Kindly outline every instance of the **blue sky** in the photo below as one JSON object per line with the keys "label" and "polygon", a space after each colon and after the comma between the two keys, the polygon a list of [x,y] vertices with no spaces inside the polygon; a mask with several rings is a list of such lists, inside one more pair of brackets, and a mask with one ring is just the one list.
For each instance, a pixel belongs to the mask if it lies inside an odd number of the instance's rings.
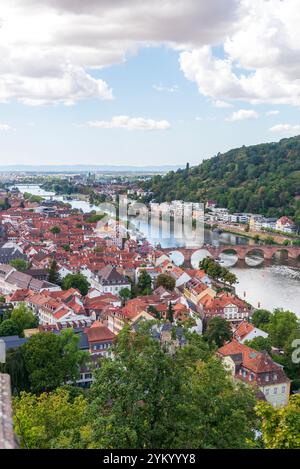
{"label": "blue sky", "polygon": [[[28,62],[19,70],[14,71],[15,75],[30,81],[14,94],[16,86],[9,88],[12,74],[8,75],[5,70],[6,62],[0,63],[0,164],[79,164],[154,165],[167,164],[184,165],[188,161],[192,164],[198,164],[202,159],[238,146],[277,140],[300,132],[299,106],[297,100],[300,90],[295,90],[295,104],[281,83],[275,83],[273,96],[268,82],[270,74],[249,63],[242,64],[237,58],[237,46],[233,47],[235,36],[231,37],[231,44],[227,45],[228,31],[223,39],[214,40],[207,53],[207,44],[198,44],[191,46],[150,43],[122,49],[121,57],[109,66],[100,64],[98,70],[85,63],[84,68],[89,80],[105,81],[105,89],[98,93],[84,91],[79,100],[73,81],[62,98],[50,81],[46,82],[41,94],[38,84],[24,68],[32,66],[35,56],[29,56]],[[231,71],[219,72],[218,61],[226,69],[230,53],[233,64]],[[42,68],[37,72],[41,80],[49,80],[49,73]],[[1,73],[3,74],[5,98],[1,100]],[[242,75],[249,77],[255,73],[258,77],[256,81],[243,80]],[[127,116],[126,124],[120,126],[118,116]],[[50,45],[56,53],[61,50],[62,44]],[[215,107],[215,101],[227,103],[228,107]],[[248,57],[260,64],[260,57],[253,58],[248,50]],[[77,68],[79,58],[70,55]],[[15,44],[15,39],[10,36],[7,43]],[[112,91],[114,99],[110,99],[108,88]],[[197,8],[197,2],[190,1],[192,6]],[[66,99],[72,100],[72,105],[67,105]],[[249,29],[253,27],[250,16]],[[38,43],[37,50],[44,50]],[[274,75],[274,82],[281,79]],[[143,131],[139,126],[142,118]],[[294,77],[289,77],[292,86]],[[139,119],[138,124],[130,119]],[[50,76],[56,69],[54,64]],[[51,92],[46,96],[50,84]],[[80,82],[76,75],[76,84]]]}

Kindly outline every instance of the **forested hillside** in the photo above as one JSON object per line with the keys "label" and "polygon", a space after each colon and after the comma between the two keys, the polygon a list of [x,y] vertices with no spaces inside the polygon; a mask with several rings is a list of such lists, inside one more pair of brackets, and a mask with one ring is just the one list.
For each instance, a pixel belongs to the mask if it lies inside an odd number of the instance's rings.
{"label": "forested hillside", "polygon": [[209,199],[215,200],[219,206],[227,207],[231,211],[242,211],[254,213],[261,213],[267,216],[273,216],[288,215],[296,219],[300,224],[300,136],[284,139],[277,143],[269,143],[235,149],[206,160],[197,166],[170,172],[165,176],[156,176],[150,181],[146,183],[145,187],[153,191],[155,200],[159,202],[177,199],[183,199],[189,201],[205,201]]}

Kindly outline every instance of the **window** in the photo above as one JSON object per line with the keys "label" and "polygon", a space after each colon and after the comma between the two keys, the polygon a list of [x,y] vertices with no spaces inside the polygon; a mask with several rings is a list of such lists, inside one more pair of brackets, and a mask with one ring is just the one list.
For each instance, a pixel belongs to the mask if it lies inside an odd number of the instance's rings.
{"label": "window", "polygon": [[269,380],[269,375],[266,375],[265,377],[265,381],[268,382]]}
{"label": "window", "polygon": [[286,389],[286,387],[284,386],[282,386],[282,393],[285,393]]}
{"label": "window", "polygon": [[277,394],[278,388],[276,386],[274,389],[274,394]]}
{"label": "window", "polygon": [[265,391],[265,395],[269,395],[269,388],[266,388]]}
{"label": "window", "polygon": [[273,379],[276,380],[277,380],[277,375],[275,372],[273,375]]}

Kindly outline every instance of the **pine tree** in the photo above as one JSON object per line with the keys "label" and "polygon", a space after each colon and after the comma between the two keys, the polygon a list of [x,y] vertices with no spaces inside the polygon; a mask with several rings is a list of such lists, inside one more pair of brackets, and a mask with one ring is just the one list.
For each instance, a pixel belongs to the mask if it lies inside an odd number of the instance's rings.
{"label": "pine tree", "polygon": [[48,279],[50,283],[59,284],[60,280],[60,278],[58,272],[57,262],[56,262],[54,258],[53,260],[50,267],[49,272],[49,277]]}
{"label": "pine tree", "polygon": [[168,320],[172,323],[174,320],[174,313],[172,303],[170,302],[168,306],[167,317]]}

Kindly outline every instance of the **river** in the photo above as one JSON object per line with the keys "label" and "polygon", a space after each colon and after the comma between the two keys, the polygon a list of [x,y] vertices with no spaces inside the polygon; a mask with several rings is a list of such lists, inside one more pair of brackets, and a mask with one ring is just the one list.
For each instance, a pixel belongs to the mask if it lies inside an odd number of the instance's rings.
{"label": "river", "polygon": [[[234,262],[234,255],[227,254],[222,256],[224,264],[229,267],[231,271],[237,275],[238,281],[236,289],[238,295],[246,300],[254,306],[272,310],[276,308],[281,308],[290,310],[294,312],[300,317],[300,269],[288,265],[280,264],[275,261],[270,265],[266,266],[262,265],[257,265],[260,261],[259,257],[254,255],[246,261],[253,267],[234,267],[229,266]],[[160,243],[162,247],[180,247],[185,245],[185,239],[175,237],[171,227],[171,232],[169,238],[162,238],[158,229],[151,233],[147,222],[141,222],[131,219],[131,221],[147,238],[153,244]],[[214,233],[209,230],[205,230],[204,235],[205,244],[226,245],[246,244],[250,241],[245,238],[227,233]],[[56,200],[63,200],[63,196],[55,196],[54,193],[45,191],[36,185],[18,185],[20,192],[27,192],[47,198],[51,196]],[[74,200],[66,200],[74,208],[80,209],[85,213],[95,210],[99,207],[91,205],[87,202]]]}

